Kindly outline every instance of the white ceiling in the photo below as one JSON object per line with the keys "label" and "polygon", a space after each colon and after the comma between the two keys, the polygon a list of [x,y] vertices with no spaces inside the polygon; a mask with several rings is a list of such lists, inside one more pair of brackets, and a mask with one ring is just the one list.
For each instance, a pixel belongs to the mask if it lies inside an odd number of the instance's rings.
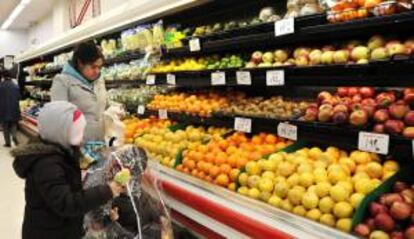
{"label": "white ceiling", "polygon": [[15,7],[17,6],[20,1],[21,0],[0,0],[0,25],[5,21]]}
{"label": "white ceiling", "polygon": [[[40,20],[52,11],[53,9],[54,0],[32,0],[19,15],[11,25],[9,29],[27,29],[34,23]],[[19,0],[0,0],[0,24],[4,22],[4,21],[10,14],[13,10],[16,5],[21,1]]]}

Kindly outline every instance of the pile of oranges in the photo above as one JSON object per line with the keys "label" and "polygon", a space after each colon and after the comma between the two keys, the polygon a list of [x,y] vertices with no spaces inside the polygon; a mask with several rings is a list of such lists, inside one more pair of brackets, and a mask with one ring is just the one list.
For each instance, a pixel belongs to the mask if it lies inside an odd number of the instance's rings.
{"label": "pile of oranges", "polygon": [[125,125],[124,138],[125,136],[125,143],[130,144],[134,143],[135,138],[136,138],[146,132],[150,129],[155,127],[156,128],[165,128],[170,126],[172,121],[168,120],[160,120],[155,117],[152,117],[144,119],[140,119],[133,117],[134,118],[129,118],[124,120],[123,122]]}
{"label": "pile of oranges", "polygon": [[176,169],[182,172],[204,180],[232,190],[236,190],[236,181],[241,169],[250,161],[255,161],[259,160],[265,156],[284,148],[292,143],[276,136],[272,134],[261,133],[250,138],[243,133],[237,132],[225,139],[212,140],[207,144],[200,144],[193,145],[183,152],[183,159],[182,164],[178,165]]}
{"label": "pile of oranges", "polygon": [[193,115],[197,115],[202,117],[206,117],[210,116],[213,112],[217,111],[221,108],[228,106],[229,102],[228,98],[224,95],[221,95],[217,93],[210,92],[204,93],[201,92],[192,94],[186,93],[174,93],[167,95],[156,95],[152,101],[146,106],[152,110],[164,109],[173,112],[184,112]]}

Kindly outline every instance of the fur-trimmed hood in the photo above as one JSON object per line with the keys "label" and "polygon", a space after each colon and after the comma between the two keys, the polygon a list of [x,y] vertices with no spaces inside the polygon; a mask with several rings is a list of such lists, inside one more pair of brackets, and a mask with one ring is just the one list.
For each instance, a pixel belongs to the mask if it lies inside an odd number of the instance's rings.
{"label": "fur-trimmed hood", "polygon": [[46,143],[41,141],[37,141],[24,145],[20,146],[12,150],[11,154],[15,159],[13,163],[13,167],[17,175],[22,178],[26,178],[27,175],[34,163],[46,156],[53,155],[60,155],[64,156],[68,153],[62,148],[57,145]]}

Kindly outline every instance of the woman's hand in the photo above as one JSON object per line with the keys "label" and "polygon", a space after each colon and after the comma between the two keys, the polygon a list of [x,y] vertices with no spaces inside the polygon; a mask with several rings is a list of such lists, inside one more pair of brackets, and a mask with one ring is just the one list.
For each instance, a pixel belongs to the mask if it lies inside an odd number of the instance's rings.
{"label": "woman's hand", "polygon": [[118,183],[114,181],[112,181],[108,184],[112,192],[114,198],[119,196],[119,195],[125,191],[125,187]]}

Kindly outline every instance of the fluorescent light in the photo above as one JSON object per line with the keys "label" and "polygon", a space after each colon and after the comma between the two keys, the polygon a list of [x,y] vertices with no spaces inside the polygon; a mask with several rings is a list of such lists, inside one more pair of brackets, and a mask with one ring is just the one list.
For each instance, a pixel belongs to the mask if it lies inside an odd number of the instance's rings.
{"label": "fluorescent light", "polygon": [[2,30],[7,30],[14,21],[20,14],[24,9],[31,1],[32,0],[22,0],[14,9],[10,15],[8,17],[3,23],[1,27]]}

